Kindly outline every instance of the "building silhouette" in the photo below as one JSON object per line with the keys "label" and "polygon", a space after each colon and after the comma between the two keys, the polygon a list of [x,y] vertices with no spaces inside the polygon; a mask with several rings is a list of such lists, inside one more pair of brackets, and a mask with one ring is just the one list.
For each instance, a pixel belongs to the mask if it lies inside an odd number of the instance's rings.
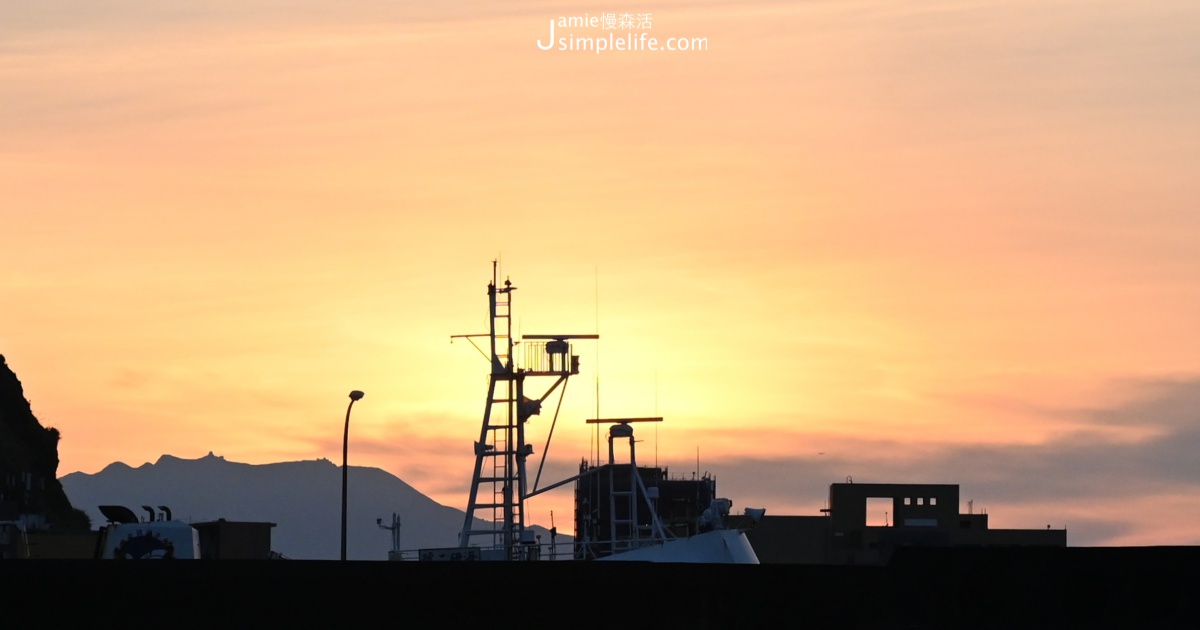
{"label": "building silhouette", "polygon": [[[828,505],[821,516],[776,516],[768,514],[746,534],[762,563],[772,563],[877,565],[886,563],[896,549],[902,547],[1065,547],[1068,542],[1066,529],[989,529],[987,513],[960,513],[960,492],[957,484],[857,484],[848,482],[831,484]],[[868,506],[881,502],[886,514],[884,522],[868,521]],[[742,516],[739,525],[750,527],[750,521]]]}

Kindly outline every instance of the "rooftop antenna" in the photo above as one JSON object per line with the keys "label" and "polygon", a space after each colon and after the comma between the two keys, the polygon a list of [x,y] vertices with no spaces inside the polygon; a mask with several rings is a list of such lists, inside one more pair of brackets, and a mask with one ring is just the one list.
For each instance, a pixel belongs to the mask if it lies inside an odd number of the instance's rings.
{"label": "rooftop antenna", "polygon": [[[655,386],[655,416],[660,416],[658,402],[658,373],[656,369],[654,382]],[[658,429],[658,425],[655,423],[655,467],[659,468],[658,453],[658,446],[659,442]]]}
{"label": "rooftop antenna", "polygon": [[394,559],[399,560],[401,552],[401,521],[397,512],[392,514],[391,526],[384,526],[382,518],[377,518],[376,523],[379,528],[391,532],[392,549],[389,553],[389,559]]}

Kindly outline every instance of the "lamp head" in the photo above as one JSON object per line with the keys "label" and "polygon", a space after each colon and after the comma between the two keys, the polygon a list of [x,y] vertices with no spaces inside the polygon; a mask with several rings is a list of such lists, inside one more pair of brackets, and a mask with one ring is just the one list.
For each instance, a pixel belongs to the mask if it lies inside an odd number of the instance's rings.
{"label": "lamp head", "polygon": [[349,393],[349,398],[353,401],[357,401],[363,398],[365,394],[361,391],[357,390],[354,390]]}

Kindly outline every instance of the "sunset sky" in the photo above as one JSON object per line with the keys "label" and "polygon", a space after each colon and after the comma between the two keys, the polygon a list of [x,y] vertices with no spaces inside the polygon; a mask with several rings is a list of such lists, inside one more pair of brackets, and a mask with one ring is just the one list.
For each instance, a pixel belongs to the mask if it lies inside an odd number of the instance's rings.
{"label": "sunset sky", "polygon": [[[515,323],[522,333],[600,332],[600,342],[579,342],[584,372],[570,383],[550,454],[553,478],[570,475],[591,447],[583,419],[601,416],[664,416],[661,427],[640,427],[640,461],[716,474],[720,494],[771,513],[817,515],[833,481],[956,483],[996,527],[1066,527],[1072,545],[1200,544],[1200,35],[1200,2],[1180,1],[944,0],[661,2],[634,4],[228,0],[47,0],[0,7],[0,348],[41,421],[62,431],[60,474],[210,452],[250,464],[326,457],[339,462],[347,391],[365,390],[351,422],[351,464],[385,468],[442,503],[463,509],[486,390],[487,362],[453,334],[485,332],[492,259],[515,284]],[[551,19],[608,13],[650,14],[652,37],[703,38],[706,50],[542,51]],[[535,522],[569,518],[569,489],[530,504]],[[600,28],[573,28],[555,36],[608,37]],[[549,427],[548,413],[530,424],[536,436]]]}

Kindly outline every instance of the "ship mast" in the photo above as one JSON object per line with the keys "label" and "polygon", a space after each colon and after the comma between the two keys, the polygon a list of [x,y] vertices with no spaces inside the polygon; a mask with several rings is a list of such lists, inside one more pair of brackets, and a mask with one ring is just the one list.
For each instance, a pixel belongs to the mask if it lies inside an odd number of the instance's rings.
{"label": "ship mast", "polygon": [[[555,390],[559,390],[559,407],[568,377],[579,373],[579,357],[572,354],[569,339],[597,339],[599,335],[524,335],[520,342],[514,342],[511,317],[512,297],[516,288],[507,278],[501,288],[498,284],[498,264],[493,260],[493,280],[488,286],[489,314],[489,332],[485,335],[457,335],[451,338],[466,338],[475,344],[475,338],[488,336],[490,369],[488,391],[479,438],[474,444],[475,464],[463,528],[460,534],[459,547],[481,546],[502,550],[502,559],[521,559],[529,554],[521,549],[537,549],[531,531],[526,533],[525,502],[530,492],[527,486],[527,458],[534,453],[533,445],[526,442],[525,423],[540,413],[542,404]],[[526,378],[549,377],[554,381],[538,398],[526,395]],[[519,366],[514,357],[514,347],[523,343],[524,361]],[[549,448],[549,436],[544,449]]]}

